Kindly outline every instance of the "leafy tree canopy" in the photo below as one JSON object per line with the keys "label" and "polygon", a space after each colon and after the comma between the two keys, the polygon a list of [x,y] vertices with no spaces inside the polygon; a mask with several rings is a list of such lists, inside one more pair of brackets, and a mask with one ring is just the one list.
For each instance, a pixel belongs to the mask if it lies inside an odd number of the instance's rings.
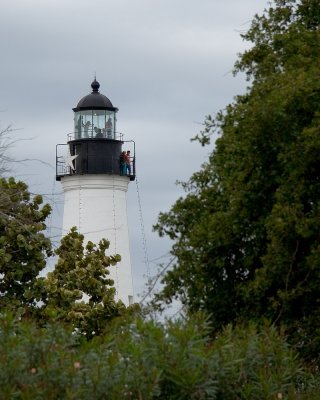
{"label": "leafy tree canopy", "polygon": [[115,265],[122,258],[118,255],[108,257],[105,253],[109,246],[109,242],[103,238],[97,246],[89,241],[84,249],[83,242],[84,236],[78,233],[75,227],[61,241],[61,245],[55,252],[59,257],[53,271],[48,273],[46,278],[38,280],[38,287],[42,287],[44,305],[41,309],[41,314],[45,319],[54,317],[55,319],[71,323],[89,338],[102,333],[105,329],[106,325],[111,319],[124,313],[125,307],[121,301],[115,302],[114,281],[108,278],[109,268]]}
{"label": "leafy tree canopy", "polygon": [[23,304],[34,305],[36,300],[34,295],[30,296],[27,301],[24,295],[26,291],[32,291],[35,280],[39,273],[46,265],[46,258],[52,255],[52,248],[50,240],[45,236],[44,231],[46,229],[45,220],[51,211],[51,207],[47,204],[42,206],[42,197],[36,194],[32,199],[26,184],[22,182],[17,182],[12,178],[8,179],[2,178],[0,181],[0,271],[1,275],[0,284],[0,304],[1,308],[7,306],[16,308]]}
{"label": "leafy tree canopy", "polygon": [[320,11],[319,2],[314,0],[276,0],[263,15],[254,17],[249,31],[241,36],[254,45],[240,56],[235,66],[235,73],[246,72],[250,85],[244,95],[239,96],[214,118],[207,116],[204,130],[197,138],[203,145],[208,144],[213,134],[218,134],[214,149],[200,171],[196,173],[184,185],[186,196],[179,199],[168,213],[161,213],[155,229],[162,235],[167,235],[173,240],[172,253],[176,258],[176,265],[164,277],[164,289],[156,299],[167,302],[178,296],[192,310],[203,309],[210,313],[215,329],[233,321],[267,318],[277,324],[285,324],[292,339],[313,354],[317,353],[320,327],[320,157]]}
{"label": "leafy tree canopy", "polygon": [[[10,309],[25,319],[33,318],[43,326],[48,320],[53,318],[70,325],[89,338],[102,333],[111,319],[117,316],[124,314],[126,309],[122,302],[115,302],[115,291],[112,280],[108,278],[109,268],[115,265],[120,259],[119,255],[107,256],[106,251],[109,246],[109,242],[103,238],[97,246],[90,241],[84,246],[84,237],[72,228],[68,235],[62,238],[60,246],[54,251],[50,240],[45,233],[45,220],[51,212],[51,208],[48,204],[44,204],[41,195],[31,196],[26,184],[22,182],[16,182],[14,178],[7,179],[1,178],[0,184],[0,306],[3,311]],[[52,271],[44,277],[39,276],[47,264],[47,258],[55,254],[59,257]],[[131,307],[130,311],[134,312],[136,307]]]}

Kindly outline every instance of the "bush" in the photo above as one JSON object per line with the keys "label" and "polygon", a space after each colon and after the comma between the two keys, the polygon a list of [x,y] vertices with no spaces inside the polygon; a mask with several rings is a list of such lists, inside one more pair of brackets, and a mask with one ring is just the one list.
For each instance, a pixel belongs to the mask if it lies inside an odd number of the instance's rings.
{"label": "bush", "polygon": [[9,315],[3,315],[0,320],[0,398],[7,399],[94,399],[241,399],[317,399],[320,388],[319,378],[314,376],[301,365],[296,355],[290,348],[283,337],[273,327],[267,327],[259,332],[254,327],[233,329],[229,327],[213,341],[209,339],[207,325],[200,319],[194,318],[188,321],[168,322],[164,326],[153,321],[117,321],[105,336],[88,341],[59,324],[53,324],[41,329],[30,322],[21,322]]}

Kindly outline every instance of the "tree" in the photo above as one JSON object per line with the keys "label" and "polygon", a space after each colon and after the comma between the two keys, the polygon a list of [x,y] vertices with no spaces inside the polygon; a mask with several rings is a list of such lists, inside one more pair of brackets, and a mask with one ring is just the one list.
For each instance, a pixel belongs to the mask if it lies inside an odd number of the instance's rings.
{"label": "tree", "polygon": [[[0,308],[7,307],[17,308],[21,306],[34,306],[36,303],[36,296],[33,290],[36,278],[40,272],[46,265],[46,258],[52,255],[51,241],[44,234],[46,227],[44,221],[50,213],[51,208],[48,204],[42,205],[43,201],[41,195],[35,195],[32,199],[26,184],[22,182],[16,182],[13,177],[9,179],[1,178],[0,181],[0,271],[1,275],[0,284]],[[27,299],[25,296],[26,291],[30,294]]]}
{"label": "tree", "polygon": [[267,318],[276,324],[285,324],[291,339],[314,356],[319,348],[320,313],[318,306],[320,299],[320,125],[320,66],[320,10],[318,0],[276,0],[262,16],[255,16],[248,32],[241,36],[254,44],[252,48],[241,55],[235,66],[235,73],[243,71],[251,83],[244,95],[239,96],[213,119],[209,116],[204,130],[198,138],[203,145],[209,143],[212,133],[218,133],[219,137],[207,163],[184,184],[186,196],[178,200],[169,212],[160,214],[156,229],[160,235],[168,235],[174,242],[171,253],[176,257],[176,264],[163,279],[164,289],[156,298],[169,303],[176,296],[191,310],[204,309],[212,315],[212,322],[217,330],[226,323],[242,320]]}
{"label": "tree", "polygon": [[[43,326],[50,318],[54,318],[72,326],[88,337],[101,334],[111,319],[124,313],[125,307],[122,303],[114,301],[115,291],[112,280],[108,278],[109,272],[108,268],[116,264],[120,259],[120,255],[108,256],[105,253],[109,246],[109,242],[105,239],[101,240],[98,246],[89,241],[84,248],[83,242],[84,237],[73,228],[68,235],[62,238],[59,248],[53,252],[51,241],[45,234],[45,221],[52,209],[48,204],[42,205],[43,201],[41,195],[35,195],[32,199],[26,184],[20,181],[16,182],[14,178],[1,178],[0,183],[0,305],[2,310],[10,309],[24,318],[33,318]],[[45,278],[39,275],[47,265],[47,258],[55,254],[59,256],[53,271],[48,273]]]}
{"label": "tree", "polygon": [[10,164],[14,162],[14,159],[12,158],[8,155],[8,151],[12,145],[17,141],[13,139],[12,138],[12,134],[13,130],[11,126],[10,125],[3,128],[2,128],[0,124],[0,176],[2,177],[7,173],[10,171]]}
{"label": "tree", "polygon": [[114,265],[121,259],[119,255],[107,256],[105,252],[109,246],[109,242],[103,238],[97,246],[89,241],[84,249],[83,242],[84,236],[78,233],[74,226],[69,234],[62,238],[60,246],[55,252],[59,257],[53,271],[48,273],[46,278],[40,278],[37,284],[43,295],[42,299],[44,303],[40,311],[40,316],[46,320],[53,317],[57,320],[70,324],[89,338],[99,335],[105,330],[106,325],[111,319],[124,313],[125,307],[121,301],[115,302],[115,295],[114,282],[108,278],[109,273],[109,267]]}

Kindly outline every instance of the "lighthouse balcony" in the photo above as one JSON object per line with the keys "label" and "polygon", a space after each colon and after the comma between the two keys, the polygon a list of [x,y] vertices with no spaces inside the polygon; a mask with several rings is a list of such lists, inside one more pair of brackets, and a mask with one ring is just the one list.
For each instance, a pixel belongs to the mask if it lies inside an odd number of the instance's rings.
{"label": "lighthouse balcony", "polygon": [[102,174],[128,176],[132,182],[135,178],[135,167],[136,163],[134,154],[128,158],[125,164],[121,156],[122,150],[122,142],[113,140],[105,140],[93,139],[84,141],[80,139],[71,141],[66,144],[58,144],[56,147],[56,180],[60,181],[62,177],[76,174],[80,175],[91,174]]}

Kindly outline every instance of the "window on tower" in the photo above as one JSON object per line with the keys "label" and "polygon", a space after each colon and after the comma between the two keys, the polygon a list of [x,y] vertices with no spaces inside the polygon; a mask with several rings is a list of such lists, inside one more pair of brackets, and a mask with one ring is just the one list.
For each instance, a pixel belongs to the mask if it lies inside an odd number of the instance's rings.
{"label": "window on tower", "polygon": [[74,118],[74,139],[93,139],[98,138],[117,139],[115,127],[116,127],[116,116],[115,112],[107,110],[83,110],[75,113]]}

